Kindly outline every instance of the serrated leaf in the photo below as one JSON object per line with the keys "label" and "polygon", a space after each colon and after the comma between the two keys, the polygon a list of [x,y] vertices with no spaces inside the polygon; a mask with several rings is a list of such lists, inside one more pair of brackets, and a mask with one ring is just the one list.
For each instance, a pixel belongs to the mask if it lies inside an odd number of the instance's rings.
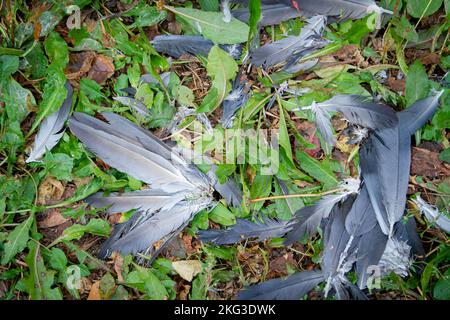
{"label": "serrated leaf", "polygon": [[223,20],[224,14],[220,12],[203,11],[189,8],[171,7],[166,7],[184,21],[188,23],[191,28],[201,35],[217,44],[233,44],[242,43],[248,40],[249,27],[244,23],[234,18],[228,23]]}
{"label": "serrated leaf", "polygon": [[159,279],[153,274],[151,270],[140,267],[137,267],[137,270],[129,273],[126,278],[126,284],[131,287],[135,288],[141,291],[141,292],[145,292],[148,299],[160,300],[167,299],[169,295],[166,289]]}
{"label": "serrated leaf", "polygon": [[59,288],[53,288],[56,271],[50,271],[46,269],[43,259],[40,253],[40,249],[39,244],[30,240],[29,245],[30,251],[25,260],[29,268],[29,276],[23,279],[23,283],[32,300],[62,300],[62,295]]}
{"label": "serrated leaf", "polygon": [[1,260],[1,264],[4,265],[8,263],[16,254],[24,250],[26,246],[29,239],[29,231],[33,221],[33,215],[30,215],[27,219],[17,226],[14,229],[7,237],[7,241],[4,246],[4,254]]}

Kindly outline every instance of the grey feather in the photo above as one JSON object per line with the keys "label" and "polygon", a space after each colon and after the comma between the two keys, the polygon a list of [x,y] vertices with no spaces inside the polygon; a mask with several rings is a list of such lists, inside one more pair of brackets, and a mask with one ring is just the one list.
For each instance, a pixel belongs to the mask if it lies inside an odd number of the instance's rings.
{"label": "grey feather", "polygon": [[[290,19],[302,16],[303,14],[291,7],[292,6],[281,3],[276,3],[274,4],[261,4],[261,18],[259,22],[260,27],[261,26],[275,25],[285,21],[290,20]],[[250,14],[248,8],[245,7],[233,10],[232,9],[232,14],[235,18],[244,22],[248,22]]]}
{"label": "grey feather", "polygon": [[355,272],[357,276],[359,288],[363,289],[367,287],[367,281],[371,273],[369,267],[376,267],[378,264],[385,250],[388,238],[382,231],[378,224],[373,229],[359,237],[356,243],[356,255]]}
{"label": "grey feather", "polygon": [[411,136],[424,125],[434,114],[436,112],[439,105],[439,100],[443,92],[443,90],[431,96],[424,99],[419,100],[409,107],[402,111],[397,114],[400,122],[404,129],[406,135],[408,131]]}
{"label": "grey feather", "polygon": [[324,280],[322,272],[313,270],[314,271],[305,271],[294,274],[285,279],[272,279],[256,285],[247,288],[239,292],[238,299],[243,300],[292,300],[301,298]]}
{"label": "grey feather", "polygon": [[[182,35],[157,35],[151,42],[156,51],[167,54],[175,58],[178,58],[184,54],[208,56],[209,52],[214,45],[213,42],[200,36]],[[227,52],[235,59],[239,59],[242,52],[242,47],[239,45],[220,45],[221,49]]]}
{"label": "grey feather", "polygon": [[76,112],[69,121],[69,128],[86,146],[90,150],[111,166],[136,178],[145,182],[162,188],[171,185],[177,190],[189,189],[193,187],[178,169],[166,159],[157,154],[150,151],[141,146],[129,141],[129,139],[123,138],[110,134],[111,126],[108,130],[96,129],[89,125],[89,123],[96,123],[100,127],[106,125],[99,120]]}
{"label": "grey feather", "polygon": [[121,96],[116,96],[118,97],[113,97],[113,99],[128,107],[138,115],[145,118],[149,116],[150,112],[145,105],[145,104],[138,100],[134,98]]}
{"label": "grey feather", "polygon": [[59,141],[65,132],[63,131],[64,124],[68,117],[71,109],[73,90],[70,84],[67,82],[65,86],[67,93],[65,100],[59,110],[45,118],[44,119],[41,124],[29,156],[26,160],[27,163],[40,160],[47,150],[51,150]]}
{"label": "grey feather", "polygon": [[103,245],[99,254],[100,257],[107,257],[113,252],[117,251],[124,255],[130,254],[134,254],[145,251],[156,242],[177,231],[180,226],[191,220],[195,213],[202,209],[202,206],[194,206],[178,204],[169,211],[162,210],[156,213],[152,213],[147,216],[144,211],[140,212],[139,221],[126,222],[127,226],[118,229],[118,233],[114,233],[112,237]]}
{"label": "grey feather", "polygon": [[411,248],[414,254],[421,256],[425,256],[425,251],[420,238],[417,232],[417,226],[414,217],[410,217],[406,222],[400,221],[396,224],[394,236],[400,240],[406,242]]}
{"label": "grey feather", "polygon": [[450,218],[448,213],[440,212],[436,207],[431,205],[426,202],[418,195],[413,201],[418,207],[420,211],[426,218],[430,223],[436,225],[443,230],[448,233],[450,233]]}
{"label": "grey feather", "polygon": [[[237,208],[241,206],[242,202],[242,194],[235,181],[231,177],[223,184],[220,183],[216,177],[213,181],[213,186],[216,191],[225,199],[227,204]],[[214,172],[212,168],[209,172]]]}
{"label": "grey feather", "polygon": [[[359,180],[353,179],[348,179],[350,183],[347,190],[338,194],[324,196],[313,205],[304,207],[298,210],[294,218],[292,218],[296,221],[291,231],[286,236],[285,244],[291,244],[300,239],[306,235],[309,237],[313,236],[318,230],[323,220],[327,218],[335,207],[338,204],[358,192]],[[347,201],[348,210],[350,210],[351,201],[355,199],[352,196],[350,202]]]}
{"label": "grey feather", "polygon": [[304,55],[303,54],[307,49],[309,53],[311,48],[318,48],[323,47],[326,43],[319,41],[326,22],[326,18],[322,16],[315,16],[307,20],[307,24],[302,29],[299,36],[289,36],[285,38],[263,46],[255,50],[251,55],[251,62],[257,66],[263,66],[266,68],[292,59],[294,60]]}
{"label": "grey feather", "polygon": [[184,192],[170,193],[155,189],[148,189],[142,190],[124,193],[112,193],[107,196],[100,192],[92,195],[85,199],[85,201],[95,208],[108,207],[106,211],[109,213],[125,212],[134,209],[138,209],[141,211],[150,211],[152,212],[160,210],[169,210],[176,204],[188,196],[189,192]]}
{"label": "grey feather", "polygon": [[406,203],[406,196],[409,178],[410,156],[411,152],[410,147],[410,136],[403,134],[401,124],[397,125],[399,126],[377,130],[370,136],[364,145],[360,148],[360,163],[362,171],[362,175],[367,186],[374,210],[381,228],[385,234],[392,235],[394,225],[403,216]]}
{"label": "grey feather", "polygon": [[276,220],[268,218],[264,218],[262,223],[261,221],[254,222],[244,219],[237,219],[236,224],[229,228],[224,230],[212,230],[200,231],[199,234],[200,239],[204,242],[212,242],[219,245],[228,244],[234,244],[243,240],[254,238],[258,241],[263,241],[270,238],[274,238],[282,236],[291,229],[292,221],[288,221]]}
{"label": "grey feather", "polygon": [[231,128],[233,120],[237,111],[248,101],[250,95],[246,91],[246,86],[243,82],[241,85],[241,75],[239,72],[233,83],[232,90],[224,100],[222,103],[222,107],[223,111],[221,119],[219,121],[224,128]]}
{"label": "grey feather", "polygon": [[386,275],[392,272],[404,277],[408,275],[408,271],[410,267],[412,262],[411,257],[411,247],[405,242],[398,239],[394,237],[392,237],[387,240],[386,248],[380,260],[379,265],[382,275]]}
{"label": "grey feather", "polygon": [[395,126],[398,122],[395,112],[390,107],[374,102],[368,101],[366,97],[355,95],[337,95],[332,98],[324,102],[316,104],[316,107],[323,108],[329,111],[340,112],[350,123],[374,130],[377,129]]}
{"label": "grey feather", "polygon": [[346,218],[345,223],[346,231],[352,236],[356,238],[370,231],[377,224],[377,220],[367,191],[367,187],[363,186],[360,191],[353,204]]}
{"label": "grey feather", "polygon": [[331,146],[335,146],[336,140],[331,122],[331,117],[328,112],[325,108],[318,107],[316,103],[311,106],[311,110],[314,115],[315,124],[322,137],[327,144]]}

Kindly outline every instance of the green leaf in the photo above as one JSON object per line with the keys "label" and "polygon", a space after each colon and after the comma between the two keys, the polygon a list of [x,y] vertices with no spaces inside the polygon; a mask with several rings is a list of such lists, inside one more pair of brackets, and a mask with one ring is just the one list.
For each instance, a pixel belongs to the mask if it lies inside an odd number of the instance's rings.
{"label": "green leaf", "polygon": [[279,115],[280,115],[279,124],[279,143],[285,152],[285,153],[292,165],[293,163],[293,159],[291,146],[289,138],[289,134],[287,128],[284,112],[284,110],[281,105],[280,107],[279,105],[280,110]]}
{"label": "green leaf", "polygon": [[67,90],[65,87],[66,78],[63,71],[60,66],[54,65],[50,65],[48,69],[46,77],[47,79],[44,88],[42,100],[39,106],[39,109],[35,120],[29,134],[31,134],[40,124],[43,119],[47,116],[57,111],[61,106],[63,102],[67,95]]}
{"label": "green leaf", "polygon": [[56,32],[51,32],[47,38],[44,43],[45,50],[48,57],[51,63],[60,67],[63,68],[66,66],[69,60],[68,47],[66,43],[62,37]]}
{"label": "green leaf", "polygon": [[139,13],[135,19],[134,23],[130,26],[130,28],[134,28],[151,26],[155,25],[167,18],[167,12],[165,11],[160,11],[155,7],[146,5],[145,7],[140,10],[139,9]]}
{"label": "green leaf", "polygon": [[71,226],[64,230],[63,235],[60,240],[68,241],[76,239],[80,239],[85,233],[88,233],[101,236],[105,236],[105,237],[109,236],[110,231],[110,227],[108,223],[104,220],[100,219],[91,219],[87,225],[75,224]]}
{"label": "green leaf", "polygon": [[142,292],[145,292],[148,299],[160,300],[167,299],[169,295],[166,289],[159,279],[154,275],[150,269],[143,268],[138,266],[136,271],[130,272],[126,277],[126,284],[131,287],[135,288]]}
{"label": "green leaf", "polygon": [[450,276],[448,275],[444,278],[439,280],[436,284],[433,290],[433,295],[435,299],[440,300],[450,300]]}
{"label": "green leaf", "polygon": [[338,181],[336,177],[332,171],[319,161],[313,158],[306,153],[302,151],[297,151],[297,158],[301,168],[303,170],[313,177],[317,180],[323,183],[325,188],[330,188],[336,185]]}
{"label": "green leaf", "polygon": [[115,285],[115,281],[111,274],[108,272],[101,278],[100,285],[100,294],[103,300],[109,300],[110,298],[114,293]]}
{"label": "green leaf", "polygon": [[193,106],[195,97],[192,91],[192,90],[185,86],[181,85],[176,87],[175,87],[173,91],[175,98],[177,102],[184,106]]}
{"label": "green leaf", "polygon": [[218,11],[219,9],[219,0],[199,0],[198,3],[199,1],[200,6],[203,11]]}
{"label": "green leaf", "polygon": [[410,67],[407,76],[405,93],[406,101],[406,105],[409,106],[415,102],[428,96],[430,85],[427,74],[424,67],[418,59]]}
{"label": "green leaf", "polygon": [[227,23],[223,20],[224,16],[221,12],[202,11],[200,10],[188,8],[182,8],[166,7],[172,12],[185,22],[189,24],[190,27],[198,33],[202,34],[206,38],[211,40],[217,44],[236,44],[245,42],[248,40],[249,26],[238,20],[233,17],[229,23]]}
{"label": "green leaf", "polygon": [[192,288],[190,296],[191,301],[192,300],[205,300],[206,298],[207,291],[208,287],[207,274],[205,273],[201,273],[193,280],[192,284]]}
{"label": "green leaf", "polygon": [[14,79],[10,78],[3,79],[2,76],[3,82],[0,78],[0,102],[4,102],[5,105],[4,108],[10,121],[15,121],[22,122],[26,117],[29,113],[30,107],[36,105],[35,99],[32,94],[29,90],[24,88],[17,82]]}
{"label": "green leaf", "polygon": [[19,67],[19,57],[15,56],[7,55],[4,55],[0,56],[0,74],[2,75],[2,79],[4,79],[8,77],[17,71]]}
{"label": "green leaf", "polygon": [[261,1],[257,0],[250,0],[249,3],[248,7],[249,13],[249,31],[248,44],[246,45],[250,46],[250,44],[259,31],[258,26],[258,22],[260,21],[261,17]]}
{"label": "green leaf", "polygon": [[210,212],[209,213],[209,218],[214,222],[220,224],[224,226],[230,226],[235,224],[235,217],[231,211],[226,207],[222,204],[220,203]]}
{"label": "green leaf", "polygon": [[412,42],[417,42],[419,38],[418,34],[415,29],[414,27],[404,15],[400,18],[401,19],[395,18],[392,23],[396,26],[394,30],[395,34],[402,38]]}
{"label": "green leaf", "polygon": [[[250,190],[250,194],[252,199],[253,199],[264,197],[268,197],[271,192],[272,176],[270,175],[256,175],[252,182],[252,184]],[[261,209],[264,203],[264,201],[260,201],[253,204],[253,211],[257,211]]]}
{"label": "green leaf", "polygon": [[51,152],[47,152],[44,157],[43,161],[43,165],[45,166],[47,172],[51,175],[60,180],[71,181],[72,177],[71,173],[73,168],[73,158],[68,155],[63,153],[59,153],[53,154]]}
{"label": "green leaf", "polygon": [[8,263],[16,254],[24,250],[26,246],[29,239],[29,231],[32,224],[34,220],[33,215],[30,215],[27,219],[17,226],[14,229],[8,236],[7,241],[4,246],[4,252],[3,256],[1,260],[1,264],[4,265]]}
{"label": "green leaf", "polygon": [[65,272],[68,260],[64,253],[61,249],[57,248],[53,247],[55,248],[52,248],[50,256],[49,263],[52,268],[61,272]]}
{"label": "green leaf", "polygon": [[62,300],[63,297],[59,288],[53,288],[56,271],[50,271],[46,269],[43,259],[40,253],[40,248],[39,244],[30,240],[29,245],[30,250],[25,260],[29,268],[29,276],[23,279],[22,282],[32,300]]}
{"label": "green leaf", "polygon": [[412,17],[417,18],[426,17],[432,14],[438,10],[441,7],[443,0],[408,0],[406,5],[407,11]]}
{"label": "green leaf", "polygon": [[227,53],[223,50],[218,47],[219,46],[214,46],[210,51],[208,56],[207,71],[208,75],[212,80],[212,88],[215,88],[217,91],[217,96],[215,102],[211,107],[207,108],[200,107],[198,112],[208,112],[212,111],[218,107],[222,102],[226,96],[229,92],[231,88],[230,80],[234,79],[238,70],[238,66],[235,60]]}
{"label": "green leaf", "polygon": [[439,156],[439,158],[440,160],[445,162],[450,163],[450,148],[447,148],[441,152]]}

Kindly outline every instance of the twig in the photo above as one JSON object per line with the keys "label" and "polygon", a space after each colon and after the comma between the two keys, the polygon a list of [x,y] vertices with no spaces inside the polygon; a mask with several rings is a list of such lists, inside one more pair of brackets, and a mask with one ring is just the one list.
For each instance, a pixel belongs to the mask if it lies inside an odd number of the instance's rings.
{"label": "twig", "polygon": [[252,203],[269,200],[283,199],[292,198],[296,198],[315,197],[319,197],[330,194],[338,192],[344,190],[340,188],[337,189],[333,189],[325,192],[314,194],[299,194],[283,195],[266,197],[251,199],[250,202]]}

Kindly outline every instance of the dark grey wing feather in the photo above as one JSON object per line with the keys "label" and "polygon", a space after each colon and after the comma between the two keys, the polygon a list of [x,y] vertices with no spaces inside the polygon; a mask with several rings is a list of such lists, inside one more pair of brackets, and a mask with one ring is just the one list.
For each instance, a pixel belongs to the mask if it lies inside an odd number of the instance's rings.
{"label": "dark grey wing feather", "polygon": [[200,36],[184,35],[157,35],[151,42],[156,51],[160,53],[165,53],[175,58],[178,58],[184,54],[194,55],[198,55],[207,56],[209,52],[214,45],[213,42]]}
{"label": "dark grey wing feather", "polygon": [[[129,174],[135,178],[156,186],[171,185],[179,184],[178,190],[193,188],[183,175],[171,162],[157,154],[152,152],[137,144],[129,141],[128,136],[120,137],[109,132],[113,129],[103,130],[100,127],[104,125],[100,120],[76,112],[69,120],[69,127],[73,134],[79,138],[86,146],[90,150],[100,157],[104,161],[113,167],[121,171]],[[97,128],[91,126],[92,123],[97,124]]]}
{"label": "dark grey wing feather", "polygon": [[[285,244],[288,245],[293,243],[299,240],[306,235],[309,237],[313,236],[318,230],[323,220],[327,218],[336,205],[340,207],[339,202],[347,197],[347,195],[337,194],[335,195],[329,195],[322,197],[323,198],[313,205],[304,207],[298,210],[293,220],[295,221],[290,232],[288,232],[285,238]],[[348,201],[353,201],[354,197],[350,196],[351,200]],[[346,202],[348,207],[351,202]]]}
{"label": "dark grey wing feather", "polygon": [[325,26],[326,18],[322,16],[315,16],[307,20],[307,24],[303,27],[299,36],[289,36],[283,39],[265,45],[256,49],[251,55],[251,62],[256,66],[270,67],[283,62],[290,60],[294,55],[296,59],[302,56],[302,52],[308,51],[309,53],[311,48],[318,49],[326,44],[321,41],[321,35]]}
{"label": "dark grey wing feather", "polygon": [[[261,26],[275,25],[288,20],[298,17],[302,16],[302,13],[294,9],[292,6],[281,3],[277,3],[273,4],[261,4],[261,19],[258,24]],[[244,22],[248,22],[250,14],[248,8],[244,7],[231,11],[233,16],[237,19]]]}
{"label": "dark grey wing feather", "polygon": [[395,235],[399,240],[407,243],[411,248],[414,254],[421,256],[425,256],[425,251],[423,245],[419,236],[417,232],[417,226],[414,217],[410,217],[405,224],[402,220],[396,223],[395,230]]}
{"label": "dark grey wing feather", "polygon": [[358,286],[362,289],[366,287],[368,278],[371,274],[368,269],[371,266],[377,266],[385,250],[388,238],[382,231],[378,224],[373,229],[359,237],[356,243],[356,259],[355,270],[358,280]]}
{"label": "dark grey wing feather", "polygon": [[395,112],[389,107],[385,105],[368,101],[366,97],[355,95],[337,95],[332,98],[324,102],[318,104],[320,107],[330,111],[334,111],[342,113],[345,118],[350,122],[373,130],[382,128],[395,126],[398,122]]}
{"label": "dark grey wing feather", "polygon": [[60,140],[64,133],[64,124],[68,117],[71,109],[72,103],[73,90],[70,84],[67,82],[65,86],[67,90],[67,95],[62,105],[59,110],[45,118],[40,125],[38,133],[36,135],[32,149],[29,156],[26,160],[27,163],[40,160],[47,150],[51,150]]}
{"label": "dark grey wing feather", "polygon": [[169,210],[177,203],[184,199],[189,194],[181,192],[170,193],[155,189],[148,189],[142,190],[124,193],[111,193],[107,196],[104,196],[102,192],[96,193],[85,199],[85,202],[96,208],[109,207],[105,210],[109,213],[125,212],[134,209],[138,209],[141,211],[150,211],[152,212],[160,210]]}
{"label": "dark grey wing feather", "polygon": [[418,101],[409,107],[402,111],[397,114],[400,122],[400,126],[404,127],[405,133],[408,132],[411,136],[419,129],[433,116],[437,109],[439,105],[439,100],[443,92],[443,90],[434,95],[424,99]]}
{"label": "dark grey wing feather", "polygon": [[367,190],[367,188],[363,185],[358,196],[356,198],[346,218],[345,222],[345,226],[348,233],[354,237],[357,237],[368,232],[377,225],[377,221],[376,216],[371,203]]}
{"label": "dark grey wing feather", "polygon": [[111,237],[102,247],[99,255],[102,257],[107,257],[113,252],[117,251],[124,255],[137,253],[146,251],[150,247],[158,241],[165,238],[177,230],[183,225],[192,219],[196,212],[201,209],[196,206],[178,204],[170,210],[148,213],[143,211],[134,219],[127,221],[123,227],[119,225],[118,232],[114,231]]}
{"label": "dark grey wing feather", "polygon": [[253,286],[249,287],[238,293],[238,299],[243,300],[292,300],[301,298],[324,280],[322,272],[313,270],[314,271],[305,271],[296,273],[285,279],[272,279]]}
{"label": "dark grey wing feather", "polygon": [[263,241],[270,238],[282,237],[287,232],[291,229],[291,221],[283,221],[266,218],[261,222],[253,222],[243,219],[237,219],[236,224],[227,229],[221,230],[213,230],[199,231],[199,238],[204,242],[212,242],[219,245],[228,244],[234,244],[242,240],[254,238],[258,241]]}
{"label": "dark grey wing feather", "polygon": [[369,138],[360,150],[360,154],[362,173],[373,206],[380,226],[385,234],[392,234],[394,224],[401,219],[404,213],[406,202],[406,196],[409,178],[410,156],[411,152],[410,147],[410,135],[402,134],[402,128],[398,125],[392,128],[386,128],[375,131]]}

